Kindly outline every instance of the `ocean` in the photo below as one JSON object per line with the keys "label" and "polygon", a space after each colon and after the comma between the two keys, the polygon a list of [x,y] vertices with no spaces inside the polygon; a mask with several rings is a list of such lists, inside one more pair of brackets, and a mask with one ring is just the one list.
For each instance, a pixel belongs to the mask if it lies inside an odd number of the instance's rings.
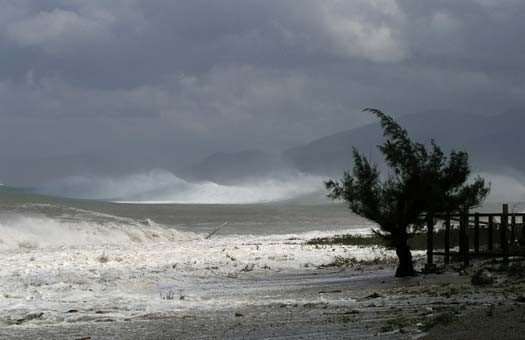
{"label": "ocean", "polygon": [[[117,203],[94,200],[71,199],[33,194],[29,192],[3,187],[0,191],[0,226],[11,231],[7,234],[13,239],[7,240],[6,230],[0,238],[4,247],[9,244],[34,242],[36,247],[39,243],[62,245],[89,244],[89,240],[81,238],[85,235],[91,236],[93,242],[100,244],[106,241],[110,243],[117,232],[125,233],[129,230],[155,228],[162,230],[174,230],[206,235],[221,227],[215,235],[263,235],[301,233],[315,231],[328,231],[359,228],[370,223],[352,214],[343,204],[326,202],[318,203],[291,202],[248,204],[161,204]],[[103,234],[107,226],[107,241]]]}

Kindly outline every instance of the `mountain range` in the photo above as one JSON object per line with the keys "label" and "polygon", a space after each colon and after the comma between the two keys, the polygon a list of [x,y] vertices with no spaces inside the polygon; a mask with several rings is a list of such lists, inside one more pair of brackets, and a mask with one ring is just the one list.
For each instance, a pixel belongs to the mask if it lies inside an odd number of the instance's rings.
{"label": "mountain range", "polygon": [[[377,147],[383,140],[382,129],[377,122],[317,139],[305,144],[286,150],[279,154],[272,154],[257,150],[245,150],[240,152],[215,154],[185,169],[183,176],[193,179],[227,182],[255,177],[270,176],[280,169],[289,170],[298,170],[306,173],[324,176],[339,176],[346,169],[351,169],[353,163],[352,156],[352,147],[356,148],[380,166],[384,166],[383,159]],[[446,151],[454,149],[467,151],[474,171],[497,173],[514,172],[525,173],[525,158],[522,151],[525,146],[525,110],[511,110],[499,115],[487,116],[466,113],[429,111],[423,113],[406,115],[396,118],[400,125],[406,129],[412,139],[424,143],[429,143],[432,139]]]}

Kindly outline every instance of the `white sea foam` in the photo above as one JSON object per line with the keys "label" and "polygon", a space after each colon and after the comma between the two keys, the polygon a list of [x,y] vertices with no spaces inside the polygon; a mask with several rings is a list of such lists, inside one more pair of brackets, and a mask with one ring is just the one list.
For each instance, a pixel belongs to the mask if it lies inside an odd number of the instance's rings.
{"label": "white sea foam", "polygon": [[169,172],[161,170],[155,170],[146,173],[130,175],[117,178],[103,177],[87,177],[79,176],[69,177],[49,184],[40,188],[41,192],[51,194],[77,198],[102,199],[117,201],[149,203],[190,203],[213,204],[244,204],[279,201],[291,199],[321,191],[324,178],[300,173],[292,175],[277,176],[273,179],[262,179],[236,185],[223,185],[208,181],[202,182],[190,182],[180,178]]}
{"label": "white sea foam", "polygon": [[[320,247],[305,244],[306,240],[316,237],[331,235],[335,232],[311,232],[300,234],[256,236],[244,235],[217,236],[210,239],[202,238],[180,238],[170,241],[148,242],[129,242],[68,247],[0,249],[0,324],[10,324],[27,319],[21,326],[47,323],[89,321],[109,318],[117,320],[155,314],[168,314],[190,309],[220,309],[245,304],[270,303],[261,285],[272,284],[270,278],[280,272],[291,273],[314,272],[319,265],[330,263],[339,256],[355,258],[359,260],[388,259],[396,256],[393,252],[380,248],[368,248],[352,246]],[[54,227],[63,230],[64,224],[45,227],[48,233]],[[283,281],[275,280],[276,284],[282,285]],[[64,237],[55,232],[54,237]],[[250,277],[260,278],[254,282]]]}

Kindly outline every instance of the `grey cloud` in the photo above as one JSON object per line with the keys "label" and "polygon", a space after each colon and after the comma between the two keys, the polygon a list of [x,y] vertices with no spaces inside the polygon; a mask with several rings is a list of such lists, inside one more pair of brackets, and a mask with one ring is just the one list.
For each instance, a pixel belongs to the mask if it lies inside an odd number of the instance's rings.
{"label": "grey cloud", "polygon": [[19,161],[79,154],[87,155],[118,154],[123,158],[159,166],[175,166],[215,151],[233,151],[248,148],[279,150],[338,131],[364,124],[370,119],[359,112],[362,107],[375,106],[395,114],[441,109],[494,115],[511,107],[525,107],[525,45],[519,43],[525,29],[522,18],[525,13],[523,1],[445,0],[426,2],[413,0],[297,1],[268,0],[174,1],[154,0],[104,1],[26,0],[14,1],[0,0],[0,122],[2,129],[0,156]]}
{"label": "grey cloud", "polygon": [[299,45],[309,52],[318,52],[331,54],[343,58],[360,58],[377,62],[394,62],[402,60],[406,57],[408,52],[405,47],[400,34],[401,28],[405,21],[404,15],[394,0],[388,0],[372,1],[349,1],[307,1],[303,3],[303,8],[290,7],[286,17],[282,16],[275,23],[280,30],[285,40],[293,46]]}

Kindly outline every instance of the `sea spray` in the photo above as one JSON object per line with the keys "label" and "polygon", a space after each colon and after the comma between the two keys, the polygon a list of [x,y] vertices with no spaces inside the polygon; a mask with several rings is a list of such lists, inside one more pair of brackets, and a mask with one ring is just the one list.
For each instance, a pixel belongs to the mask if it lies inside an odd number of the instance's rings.
{"label": "sea spray", "polygon": [[209,204],[248,204],[288,200],[322,191],[324,178],[300,173],[276,175],[274,178],[255,179],[251,181],[227,185],[208,181],[192,182],[187,181],[167,171],[161,170],[154,170],[149,172],[113,178],[109,177],[95,177],[73,176],[49,183],[39,188],[38,191],[42,193],[74,198],[99,199],[122,202],[159,203],[186,203]]}

